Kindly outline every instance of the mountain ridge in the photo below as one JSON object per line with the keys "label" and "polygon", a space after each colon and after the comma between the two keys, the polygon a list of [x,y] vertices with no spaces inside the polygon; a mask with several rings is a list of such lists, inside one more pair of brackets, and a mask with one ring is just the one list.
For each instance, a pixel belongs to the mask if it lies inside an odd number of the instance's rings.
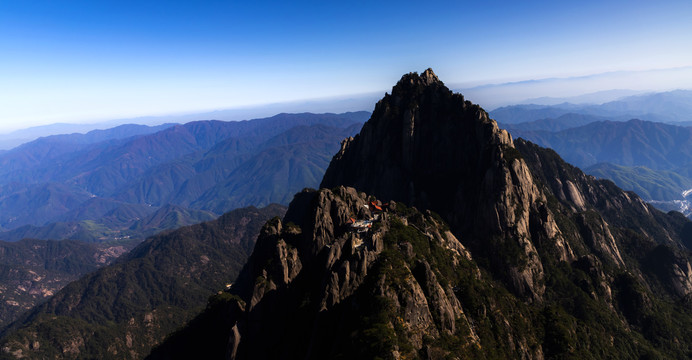
{"label": "mountain ridge", "polygon": [[651,121],[676,123],[690,121],[690,113],[692,109],[692,90],[674,90],[666,92],[633,95],[596,105],[592,104],[581,104],[565,103],[553,105],[541,105],[533,104],[513,105],[497,108],[490,112],[495,119],[502,123],[517,123],[537,120],[538,119],[558,117],[567,113],[577,113],[587,115],[605,116],[613,120],[624,121],[635,118]]}

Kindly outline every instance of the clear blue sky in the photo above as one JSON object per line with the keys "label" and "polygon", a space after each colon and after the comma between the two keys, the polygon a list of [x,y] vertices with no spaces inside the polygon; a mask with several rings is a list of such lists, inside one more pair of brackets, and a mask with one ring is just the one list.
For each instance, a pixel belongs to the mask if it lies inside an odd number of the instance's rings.
{"label": "clear blue sky", "polygon": [[275,2],[257,1],[1,0],[0,5],[0,129],[24,127],[41,123],[90,121],[120,117],[213,109],[389,90],[403,73],[432,67],[447,84],[478,84],[595,74],[612,71],[660,69],[692,66],[692,1],[440,1],[418,2],[396,1],[287,1]]}

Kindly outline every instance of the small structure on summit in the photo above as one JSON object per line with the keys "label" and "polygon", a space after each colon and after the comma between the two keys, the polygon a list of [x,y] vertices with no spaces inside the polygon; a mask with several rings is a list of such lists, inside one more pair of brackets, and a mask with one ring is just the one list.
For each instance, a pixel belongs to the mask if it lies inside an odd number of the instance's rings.
{"label": "small structure on summit", "polygon": [[383,204],[379,201],[370,201],[370,205],[364,205],[364,207],[370,211],[372,215],[367,219],[357,219],[353,217],[350,218],[349,222],[351,230],[357,234],[361,234],[366,233],[371,229],[374,223],[382,220],[382,214],[386,211],[382,208],[388,206],[388,204]]}
{"label": "small structure on summit", "polygon": [[365,232],[371,228],[373,223],[373,220],[357,220],[351,217],[349,222],[351,229],[355,230],[357,233],[361,233]]}

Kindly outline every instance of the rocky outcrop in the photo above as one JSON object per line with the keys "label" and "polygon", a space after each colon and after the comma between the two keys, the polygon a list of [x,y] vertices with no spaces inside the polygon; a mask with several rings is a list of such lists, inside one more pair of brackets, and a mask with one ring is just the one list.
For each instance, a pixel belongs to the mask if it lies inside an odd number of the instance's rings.
{"label": "rocky outcrop", "polygon": [[[561,234],[548,210],[541,208],[541,203],[546,203],[545,195],[539,191],[527,166],[515,148],[510,135],[498,127],[479,106],[464,100],[463,95],[451,93],[429,68],[422,75],[408,74],[376,106],[371,119],[364,126],[360,134],[343,142],[341,151],[336,154],[322,181],[321,187],[331,187],[341,183],[379,197],[396,200],[424,209],[434,210],[449,222],[455,234],[476,251],[488,255],[498,248],[513,249],[501,259],[493,260],[497,275],[503,277],[515,292],[529,299],[540,301],[544,290],[543,285],[544,272],[531,237],[549,238],[564,247],[561,256],[568,260],[574,255],[561,238]],[[541,222],[529,221],[540,217]]]}
{"label": "rocky outcrop", "polygon": [[[447,274],[437,269],[442,261],[450,266],[465,264],[469,268],[457,275],[479,280],[481,271],[472,263],[467,249],[431,214],[424,214],[393,202],[383,206],[384,212],[372,211],[367,204],[378,201],[352,188],[338,187],[332,190],[305,190],[297,195],[283,220],[275,219],[265,225],[258,239],[255,251],[230,293],[237,295],[237,304],[247,304],[231,322],[227,348],[217,348],[218,353],[229,359],[261,358],[276,358],[288,353],[292,356],[319,359],[337,356],[368,358],[380,354],[376,344],[384,339],[390,342],[385,354],[396,357],[411,357],[422,351],[446,352],[438,343],[444,338],[463,334],[464,346],[479,347],[479,339],[455,292],[460,290]],[[175,337],[165,346],[152,353],[152,358],[181,357]],[[370,227],[353,227],[353,220],[371,219]],[[266,346],[271,338],[272,346]]]}
{"label": "rocky outcrop", "polygon": [[682,298],[692,295],[692,267],[690,264],[689,255],[677,249],[664,245],[660,245],[648,253],[644,262],[647,266],[670,291]]}

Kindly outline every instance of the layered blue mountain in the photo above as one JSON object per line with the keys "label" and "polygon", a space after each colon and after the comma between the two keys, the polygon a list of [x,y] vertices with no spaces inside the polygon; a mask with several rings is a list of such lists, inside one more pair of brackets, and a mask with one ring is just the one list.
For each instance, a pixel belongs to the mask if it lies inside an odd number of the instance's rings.
{"label": "layered blue mountain", "polygon": [[604,162],[608,162],[626,166],[644,166],[656,170],[674,170],[692,164],[692,128],[634,119],[624,122],[604,121],[591,123],[583,126],[554,132],[546,131],[527,131],[519,129],[514,130],[515,136],[524,138],[542,146],[551,147],[568,161],[580,167],[585,167]]}
{"label": "layered blue mountain", "polygon": [[554,132],[582,126],[595,122],[608,120],[608,118],[602,116],[568,113],[555,118],[547,118],[518,123],[504,123],[498,122],[499,126],[509,131],[515,132],[528,131],[549,131]]}
{"label": "layered blue mountain", "polygon": [[[338,150],[338,139],[354,134],[369,116],[366,112],[339,114],[280,114],[270,118],[235,122],[199,121],[181,125],[166,125],[154,133],[136,134],[150,128],[116,128],[108,131],[41,138],[0,155],[0,228],[13,231],[0,233],[0,239],[12,239],[43,234],[55,238],[70,238],[73,234],[57,230],[61,228],[94,229],[79,234],[81,240],[99,241],[125,237],[146,237],[140,230],[146,227],[134,224],[168,205],[188,209],[177,214],[194,213],[189,219],[171,222],[178,224],[191,224],[242,206],[289,202],[292,193],[306,186],[317,186],[332,153]],[[162,229],[160,225],[149,229]]]}
{"label": "layered blue mountain", "polygon": [[47,138],[69,140],[69,142],[78,142],[87,143],[119,138],[123,138],[152,133],[162,130],[176,124],[172,123],[165,123],[160,125],[152,126],[133,124],[126,124],[104,129],[108,125],[104,124],[99,125],[95,124],[73,124],[59,123],[57,124],[38,126],[14,131],[10,133],[0,135],[0,148],[3,153],[8,150],[40,138]]}
{"label": "layered blue mountain", "polygon": [[587,115],[592,115],[606,117],[611,120],[624,121],[635,118],[651,121],[664,122],[687,122],[692,121],[692,90],[676,90],[675,91],[629,96],[613,101],[600,104],[574,104],[566,103],[554,105],[539,105],[533,104],[505,106],[491,111],[490,116],[500,123],[509,124],[527,122],[548,118],[557,118],[568,113]]}

